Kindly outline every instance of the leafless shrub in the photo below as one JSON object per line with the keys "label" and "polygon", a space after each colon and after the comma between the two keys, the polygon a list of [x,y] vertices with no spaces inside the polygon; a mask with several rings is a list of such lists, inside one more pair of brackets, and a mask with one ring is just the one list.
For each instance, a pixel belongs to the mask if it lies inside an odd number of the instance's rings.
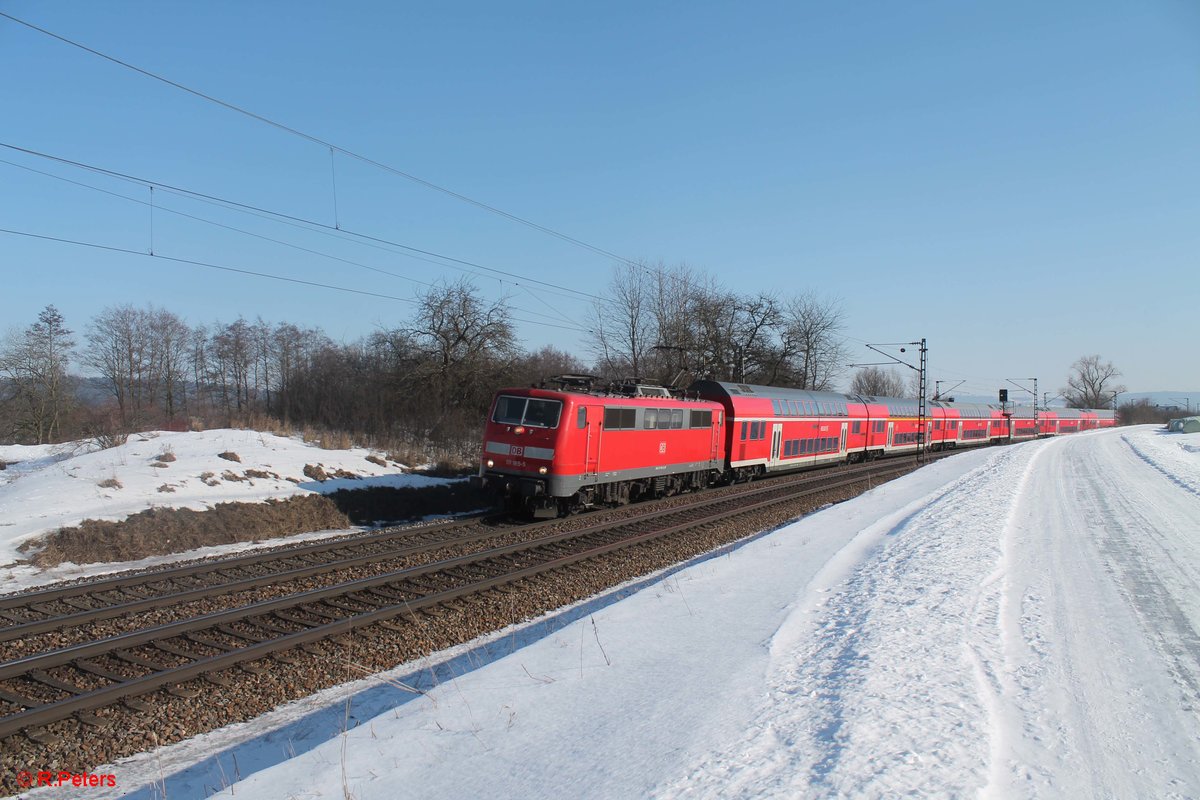
{"label": "leafless shrub", "polygon": [[249,469],[245,471],[246,477],[253,479],[266,479],[271,478],[278,479],[279,475],[275,473],[254,469]]}
{"label": "leafless shrub", "polygon": [[430,467],[415,471],[418,474],[433,477],[459,477],[465,474],[473,473],[475,470],[472,465],[468,465],[456,460],[442,459]]}
{"label": "leafless shrub", "polygon": [[157,488],[157,491],[161,493],[175,493],[175,487],[169,484],[163,484]]}
{"label": "leafless shrub", "polygon": [[168,446],[163,452],[156,457],[157,462],[170,463],[175,462],[177,458],[172,448]]}
{"label": "leafless shrub", "polygon": [[217,457],[227,460],[240,463],[241,459],[239,455],[231,451],[224,451],[226,452],[219,453]]}
{"label": "leafless shrub", "polygon": [[118,489],[123,488],[123,484],[115,477],[112,477],[98,483],[97,485],[102,488],[111,488]]}
{"label": "leafless shrub", "polygon": [[213,487],[218,486],[220,482],[215,476],[215,473],[211,472],[205,472],[199,475],[199,479],[206,485]]}
{"label": "leafless shrub", "polygon": [[129,437],[129,433],[112,431],[113,432],[103,432],[95,434],[89,440],[100,449],[109,449],[121,446],[127,442]]}
{"label": "leafless shrub", "polygon": [[313,444],[322,449],[329,450],[348,450],[354,446],[354,440],[350,433],[343,431],[306,429],[303,433],[303,440],[308,443]]}
{"label": "leafless shrub", "polygon": [[247,480],[244,476],[240,475],[229,470],[226,470],[221,476],[223,480],[234,482],[243,482]]}
{"label": "leafless shrub", "polygon": [[327,474],[321,465],[306,464],[303,470],[303,474],[309,478],[321,482],[329,480],[331,476]]}

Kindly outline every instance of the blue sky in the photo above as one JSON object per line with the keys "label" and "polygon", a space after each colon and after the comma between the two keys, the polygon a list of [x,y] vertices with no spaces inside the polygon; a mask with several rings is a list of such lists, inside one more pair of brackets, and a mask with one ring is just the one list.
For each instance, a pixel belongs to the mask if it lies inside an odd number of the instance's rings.
{"label": "blue sky", "polygon": [[[626,258],[689,264],[746,293],[815,291],[843,302],[856,361],[875,360],[857,343],[929,340],[931,379],[968,381],[960,391],[988,394],[1010,377],[1039,376],[1042,389],[1057,390],[1078,356],[1098,352],[1121,367],[1130,390],[1183,390],[1200,382],[1173,345],[1200,341],[1200,290],[1195,288],[1200,229],[1200,6],[1179,0],[1137,2],[568,3],[56,2],[0,0],[0,10],[172,80]],[[608,283],[612,260],[214,105],[0,18],[0,142],[375,236],[522,276],[473,278],[483,293],[510,296],[525,344],[586,352],[588,300],[531,283],[540,280],[595,295]],[[462,272],[176,196],[140,187],[0,147],[0,213],[1,228],[264,272],[410,299],[424,282]],[[413,310],[406,302],[270,281],[157,259],[0,234],[1,328],[25,327],[51,302],[78,331],[106,305],[156,303],[197,324],[245,316],[314,325],[345,341],[402,322]],[[331,260],[170,213],[181,212],[339,257]],[[128,196],[133,202],[28,171],[15,164]]]}

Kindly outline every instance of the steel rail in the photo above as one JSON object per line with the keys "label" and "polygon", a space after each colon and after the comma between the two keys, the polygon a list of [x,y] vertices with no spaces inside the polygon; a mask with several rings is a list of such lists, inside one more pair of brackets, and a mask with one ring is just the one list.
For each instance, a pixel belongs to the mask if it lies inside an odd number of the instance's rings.
{"label": "steel rail", "polygon": [[433,526],[401,529],[367,535],[343,537],[335,541],[327,540],[289,548],[285,547],[243,555],[203,561],[151,572],[141,572],[131,575],[126,573],[78,583],[0,596],[0,610],[9,610],[35,603],[42,603],[61,600],[68,597],[79,597],[99,592],[112,591],[187,577],[197,577],[209,573],[342,549],[376,544],[429,531],[442,531],[464,526],[478,521],[479,516]]}
{"label": "steel rail", "polygon": [[0,627],[0,643],[28,636],[99,621],[166,605],[173,605],[305,578],[396,558],[400,558],[501,536],[501,532],[491,531],[401,548],[380,553],[370,553],[345,559],[217,584],[207,585],[168,594],[158,595],[58,616]]}

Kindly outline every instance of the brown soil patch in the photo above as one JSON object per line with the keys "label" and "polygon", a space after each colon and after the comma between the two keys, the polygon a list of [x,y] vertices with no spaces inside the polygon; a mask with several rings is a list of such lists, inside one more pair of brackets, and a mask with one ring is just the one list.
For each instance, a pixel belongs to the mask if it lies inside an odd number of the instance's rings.
{"label": "brown soil patch", "polygon": [[122,521],[85,520],[81,525],[57,530],[23,547],[31,562],[44,568],[68,561],[78,564],[123,561],[186,551],[200,547],[274,538],[293,534],[417,518],[432,514],[460,513],[490,507],[490,499],[465,483],[422,488],[343,490],[327,495],[305,495],[259,503],[229,502],[204,511],[156,508],[140,512]]}

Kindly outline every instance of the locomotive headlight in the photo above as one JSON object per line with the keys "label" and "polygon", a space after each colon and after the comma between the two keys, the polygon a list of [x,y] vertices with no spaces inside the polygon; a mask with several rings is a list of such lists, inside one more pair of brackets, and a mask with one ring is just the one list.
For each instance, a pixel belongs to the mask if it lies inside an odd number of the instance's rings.
{"label": "locomotive headlight", "polygon": [[489,459],[485,462],[487,468],[491,468],[494,467],[494,460],[490,459]]}
{"label": "locomotive headlight", "polygon": [[539,474],[543,475],[547,474],[548,470],[548,468],[544,466],[538,468],[538,470]]}
{"label": "locomotive headlight", "polygon": [[514,433],[519,435],[524,433],[526,429],[522,426],[516,426],[518,427],[514,428]]}

